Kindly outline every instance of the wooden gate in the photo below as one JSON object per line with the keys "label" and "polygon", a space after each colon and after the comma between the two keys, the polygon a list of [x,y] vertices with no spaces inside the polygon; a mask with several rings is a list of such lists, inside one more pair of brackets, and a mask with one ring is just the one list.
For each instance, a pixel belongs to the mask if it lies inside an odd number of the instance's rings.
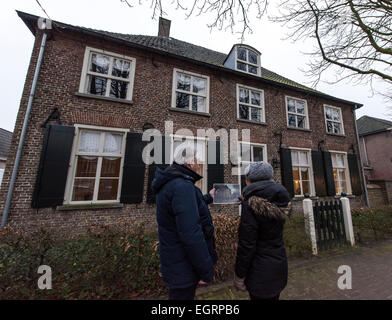
{"label": "wooden gate", "polygon": [[334,201],[324,201],[316,202],[313,208],[315,227],[316,230],[317,246],[319,250],[325,250],[341,246],[349,245],[346,239],[346,237],[342,206],[341,201],[336,200]]}

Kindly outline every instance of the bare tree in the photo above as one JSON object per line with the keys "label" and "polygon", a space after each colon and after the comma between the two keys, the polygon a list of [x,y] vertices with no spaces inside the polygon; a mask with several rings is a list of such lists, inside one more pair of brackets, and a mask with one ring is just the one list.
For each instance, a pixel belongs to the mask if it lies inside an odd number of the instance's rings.
{"label": "bare tree", "polygon": [[[347,79],[358,82],[369,83],[373,91],[383,96],[392,103],[392,90],[385,92],[379,90],[372,84],[379,80],[392,85],[392,0],[282,0],[278,2],[279,14],[269,18],[275,22],[281,23],[287,27],[289,31],[287,38],[296,41],[309,38],[315,40],[316,48],[313,52],[308,52],[311,56],[308,68],[305,73],[313,79],[313,86],[317,85],[324,71],[331,69],[335,70],[336,77],[332,84]],[[266,9],[270,5],[268,0],[173,0],[166,3],[184,11],[187,18],[193,15],[197,16],[208,13],[213,14],[214,20],[209,24],[210,28],[229,29],[233,32],[238,31],[243,42],[247,32],[252,32],[249,15],[253,13],[257,19],[266,15]],[[149,1],[153,12],[153,17],[165,15],[162,0],[135,0],[139,5]],[[131,6],[135,5],[132,0],[121,0]]]}

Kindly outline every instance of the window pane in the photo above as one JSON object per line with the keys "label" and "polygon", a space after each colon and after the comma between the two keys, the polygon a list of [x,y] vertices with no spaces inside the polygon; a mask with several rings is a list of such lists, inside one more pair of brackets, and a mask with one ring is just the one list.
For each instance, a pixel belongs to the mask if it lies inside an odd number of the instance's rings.
{"label": "window pane", "polygon": [[335,166],[338,167],[343,168],[344,166],[344,158],[343,154],[335,154]]}
{"label": "window pane", "polygon": [[296,116],[291,114],[288,114],[288,125],[292,127],[296,127]]}
{"label": "window pane", "polygon": [[119,134],[105,133],[104,149],[103,150],[104,153],[112,153],[121,154],[122,144],[123,135],[121,134]]}
{"label": "window pane", "polygon": [[329,108],[325,108],[325,113],[326,119],[327,119],[331,120],[332,118],[332,110]]}
{"label": "window pane", "polygon": [[79,146],[78,152],[99,152],[99,148],[100,140],[101,133],[99,132],[89,131],[83,130],[80,135]]}
{"label": "window pane", "polygon": [[335,180],[334,182],[335,190],[336,194],[340,194],[341,193],[340,184],[338,180]]}
{"label": "window pane", "polygon": [[111,80],[110,95],[110,97],[117,98],[125,99],[127,97],[128,83],[128,82],[121,81]]}
{"label": "window pane", "polygon": [[206,94],[206,80],[201,78],[195,77],[193,79],[193,92],[196,93],[204,95]]}
{"label": "window pane", "polygon": [[241,144],[241,160],[244,161],[252,161],[251,156],[251,148],[249,144]]}
{"label": "window pane", "polygon": [[190,91],[190,89],[191,77],[180,73],[178,73],[177,89],[185,90],[186,91]]}
{"label": "window pane", "polygon": [[96,171],[97,167],[98,157],[78,156],[77,159],[77,163],[75,177],[95,177],[96,175]]}
{"label": "window pane", "polygon": [[301,101],[297,101],[296,108],[296,112],[300,114],[304,114],[305,112],[305,103]]}
{"label": "window pane", "polygon": [[249,103],[249,90],[244,89],[240,88],[239,93],[239,101],[243,103]]}
{"label": "window pane", "polygon": [[188,94],[180,93],[177,92],[176,95],[176,107],[178,108],[182,108],[189,109],[189,96]]}
{"label": "window pane", "polygon": [[102,160],[101,177],[119,177],[120,172],[121,158],[105,157],[104,156]]}
{"label": "window pane", "polygon": [[310,194],[310,182],[308,181],[302,181],[303,194],[307,194],[306,193]]}
{"label": "window pane", "polygon": [[259,161],[263,161],[263,149],[264,148],[260,147],[253,146],[253,161],[257,162]]}
{"label": "window pane", "polygon": [[239,115],[240,119],[249,119],[249,107],[242,105],[240,105],[239,108]]}
{"label": "window pane", "polygon": [[301,195],[301,190],[300,181],[296,180],[294,180],[294,194],[297,195]]}
{"label": "window pane", "polygon": [[329,133],[333,133],[333,123],[329,121],[327,121],[327,132]]}
{"label": "window pane", "polygon": [[297,165],[299,164],[299,160],[298,153],[297,151],[293,151],[291,152],[292,158],[292,163],[293,165]]}
{"label": "window pane", "polygon": [[257,67],[250,65],[248,65],[248,72],[253,74],[257,74]]}
{"label": "window pane", "polygon": [[249,56],[249,62],[254,64],[258,64],[257,59],[257,54],[253,53],[255,52],[249,51],[248,50]]}
{"label": "window pane", "polygon": [[341,181],[341,192],[339,193],[343,192],[348,193],[347,188],[346,181]]}
{"label": "window pane", "polygon": [[261,97],[260,93],[252,91],[251,92],[251,104],[255,105],[260,106],[260,102],[261,98],[260,95]]}
{"label": "window pane", "polygon": [[246,71],[246,64],[241,62],[238,62],[237,60],[237,69],[239,70]]}
{"label": "window pane", "polygon": [[301,165],[306,165],[308,164],[308,160],[307,153],[302,151],[300,151],[299,154],[299,160]]}
{"label": "window pane", "polygon": [[117,199],[118,187],[118,179],[101,179],[99,184],[98,199],[99,200],[115,200]]}
{"label": "window pane", "polygon": [[237,48],[237,58],[244,61],[248,60],[246,58],[246,49],[241,48]]}
{"label": "window pane", "polygon": [[89,201],[93,200],[94,188],[95,183],[95,179],[79,179],[75,178],[74,182],[73,191],[72,201]]}
{"label": "window pane", "polygon": [[122,60],[116,59],[114,59],[113,67],[112,71],[112,75],[117,77],[121,77],[127,79],[129,78],[130,66],[130,62]]}
{"label": "window pane", "polygon": [[261,122],[261,110],[258,108],[250,108],[251,110],[251,120],[259,122]]}
{"label": "window pane", "polygon": [[340,113],[338,109],[331,108],[327,108],[325,109],[326,117],[327,119],[336,121],[340,121]]}
{"label": "window pane", "polygon": [[341,127],[339,123],[335,123],[334,121],[333,126],[333,132],[337,134],[340,134],[341,132]]}
{"label": "window pane", "polygon": [[106,56],[99,54],[94,54],[96,53],[92,54],[90,69],[90,71],[104,74],[108,74],[110,59],[108,56]]}
{"label": "window pane", "polygon": [[306,168],[301,168],[301,179],[304,180],[309,180],[308,169]]}
{"label": "window pane", "polygon": [[299,169],[297,168],[293,168],[292,172],[293,176],[293,180],[300,180],[299,171]]}
{"label": "window pane", "polygon": [[345,171],[343,170],[338,170],[339,176],[339,180],[340,180],[344,181],[345,179]]}
{"label": "window pane", "polygon": [[107,79],[99,77],[93,76],[89,76],[88,79],[88,93],[105,96],[106,94]]}
{"label": "window pane", "polygon": [[203,97],[196,96],[192,96],[192,110],[201,112],[205,112],[205,98]]}
{"label": "window pane", "polygon": [[295,105],[295,101],[292,99],[288,99],[288,111],[291,112],[295,112],[296,110]]}
{"label": "window pane", "polygon": [[297,116],[297,127],[300,128],[305,128],[305,117],[301,116]]}

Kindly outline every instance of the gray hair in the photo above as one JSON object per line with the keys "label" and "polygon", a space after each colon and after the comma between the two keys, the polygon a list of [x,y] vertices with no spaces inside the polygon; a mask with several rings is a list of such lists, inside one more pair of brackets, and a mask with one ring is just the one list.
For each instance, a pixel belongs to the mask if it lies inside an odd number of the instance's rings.
{"label": "gray hair", "polygon": [[184,141],[186,142],[184,142],[178,146],[174,153],[174,161],[179,164],[187,164],[196,163],[198,158],[198,152],[195,146],[194,142]]}

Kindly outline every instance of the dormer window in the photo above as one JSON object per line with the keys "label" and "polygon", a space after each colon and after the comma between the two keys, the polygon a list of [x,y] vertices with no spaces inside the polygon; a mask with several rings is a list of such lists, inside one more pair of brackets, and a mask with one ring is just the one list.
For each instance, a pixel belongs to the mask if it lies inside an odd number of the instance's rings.
{"label": "dormer window", "polygon": [[259,60],[259,53],[250,49],[246,47],[238,46],[236,49],[236,69],[240,71],[245,72],[252,74],[258,75],[260,74],[259,69],[260,71]]}

